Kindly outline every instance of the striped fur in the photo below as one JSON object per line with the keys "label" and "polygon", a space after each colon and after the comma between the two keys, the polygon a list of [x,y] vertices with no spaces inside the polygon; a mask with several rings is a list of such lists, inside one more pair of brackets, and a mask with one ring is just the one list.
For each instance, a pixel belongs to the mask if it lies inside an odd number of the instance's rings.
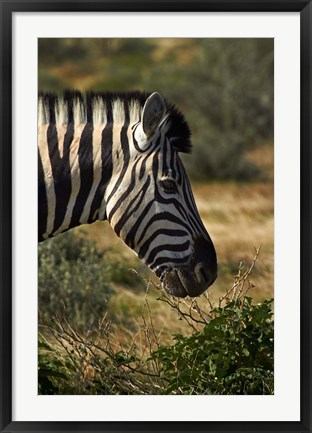
{"label": "striped fur", "polygon": [[198,295],[213,282],[216,276],[216,254],[209,236],[198,214],[189,182],[178,153],[191,151],[190,132],[182,114],[156,94],[133,93],[117,94],[89,93],[83,96],[78,92],[66,92],[61,97],[40,93],[38,105],[39,177],[39,242],[79,225],[107,219],[116,233],[159,276],[168,291],[177,296]]}

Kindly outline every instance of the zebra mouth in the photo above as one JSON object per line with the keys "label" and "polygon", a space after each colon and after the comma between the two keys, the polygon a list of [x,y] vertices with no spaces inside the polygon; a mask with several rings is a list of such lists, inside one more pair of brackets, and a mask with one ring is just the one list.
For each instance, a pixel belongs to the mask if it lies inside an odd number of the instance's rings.
{"label": "zebra mouth", "polygon": [[201,295],[215,280],[218,274],[208,271],[200,262],[192,269],[188,266],[177,268],[170,268],[165,270],[162,274],[160,278],[163,287],[170,295],[183,298],[187,296],[194,297]]}
{"label": "zebra mouth", "polygon": [[187,296],[189,294],[188,293],[182,282],[180,277],[178,271],[173,269],[169,269],[164,272],[161,277],[160,280],[162,284],[162,288],[166,290],[170,295],[183,298]]}

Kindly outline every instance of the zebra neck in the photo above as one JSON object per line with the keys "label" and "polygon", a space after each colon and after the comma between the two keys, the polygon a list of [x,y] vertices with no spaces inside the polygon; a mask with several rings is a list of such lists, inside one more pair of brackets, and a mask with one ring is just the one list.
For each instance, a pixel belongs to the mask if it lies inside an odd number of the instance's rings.
{"label": "zebra neck", "polygon": [[58,126],[54,124],[40,126],[38,135],[39,147],[39,201],[38,214],[39,224],[39,241],[54,236],[82,224],[91,223],[98,219],[102,220],[106,219],[106,205],[104,197],[106,187],[112,175],[112,125],[108,124],[103,127],[96,127],[89,123],[85,124]]}

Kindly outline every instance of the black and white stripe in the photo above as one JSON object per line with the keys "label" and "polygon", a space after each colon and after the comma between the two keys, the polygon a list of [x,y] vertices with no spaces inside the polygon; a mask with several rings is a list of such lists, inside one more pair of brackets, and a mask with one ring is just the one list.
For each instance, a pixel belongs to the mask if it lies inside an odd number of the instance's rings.
{"label": "black and white stripe", "polygon": [[38,103],[39,193],[39,242],[82,224],[107,219],[115,231],[161,279],[165,288],[176,296],[197,295],[203,292],[216,278],[217,267],[214,247],[198,213],[188,179],[178,152],[189,152],[191,148],[189,129],[182,114],[173,106],[164,101],[158,93],[149,94],[137,93],[118,94],[66,92],[60,97],[50,94],[40,94]]}

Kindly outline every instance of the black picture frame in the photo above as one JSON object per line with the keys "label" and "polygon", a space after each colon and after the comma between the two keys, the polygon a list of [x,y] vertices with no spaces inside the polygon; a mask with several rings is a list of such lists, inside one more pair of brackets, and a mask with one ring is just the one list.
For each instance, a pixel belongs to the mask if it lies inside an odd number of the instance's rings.
{"label": "black picture frame", "polygon": [[[311,37],[312,9],[311,0],[200,0],[165,0],[152,1],[136,0],[50,1],[32,0],[18,1],[0,0],[1,24],[1,49],[0,130],[1,134],[0,153],[0,237],[1,241],[0,262],[0,306],[1,310],[0,327],[0,422],[1,432],[120,432],[167,432],[172,431],[193,432],[244,432],[285,432],[289,431],[312,432],[311,416],[312,412],[311,399],[311,247],[311,122],[312,118],[311,107]],[[301,419],[297,422],[147,422],[12,422],[12,215],[12,52],[12,16],[14,12],[92,12],[90,11],[139,12],[192,12],[196,11],[241,12],[300,12],[301,52],[301,164],[301,188],[300,192],[301,204],[301,315],[300,321],[301,333]]]}

